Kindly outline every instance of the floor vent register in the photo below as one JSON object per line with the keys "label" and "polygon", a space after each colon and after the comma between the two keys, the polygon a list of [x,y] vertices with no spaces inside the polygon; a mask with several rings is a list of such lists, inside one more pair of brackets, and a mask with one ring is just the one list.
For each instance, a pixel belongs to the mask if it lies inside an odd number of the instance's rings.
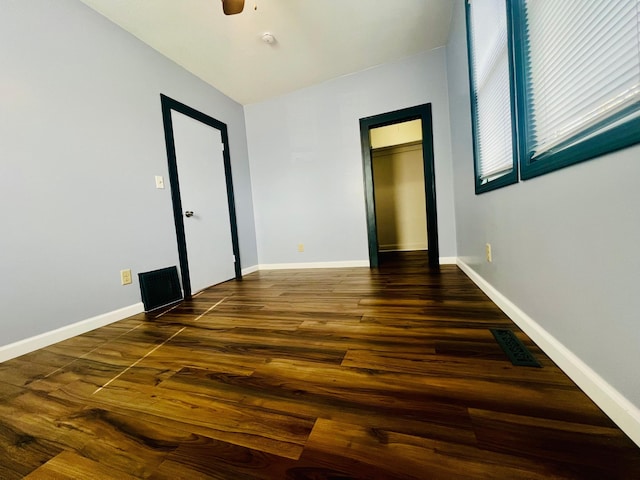
{"label": "floor vent register", "polygon": [[525,366],[542,368],[542,366],[529,351],[523,343],[516,336],[510,329],[491,329],[490,330],[497,342],[505,353],[509,358],[513,365],[518,366]]}
{"label": "floor vent register", "polygon": [[176,266],[165,268],[138,274],[145,313],[156,309],[182,300],[182,293],[180,285]]}

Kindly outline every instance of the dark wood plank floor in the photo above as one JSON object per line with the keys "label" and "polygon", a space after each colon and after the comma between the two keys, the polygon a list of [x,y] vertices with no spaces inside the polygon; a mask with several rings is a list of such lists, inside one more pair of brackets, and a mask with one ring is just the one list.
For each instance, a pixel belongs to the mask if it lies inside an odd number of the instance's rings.
{"label": "dark wood plank floor", "polygon": [[[158,317],[141,314],[19,358],[0,364],[0,478],[63,479],[75,478],[226,479],[592,479],[640,479],[640,450],[454,265],[430,272],[422,255],[383,256],[380,269],[297,270],[260,272],[209,289]],[[544,368],[513,367],[487,329],[512,328]]]}

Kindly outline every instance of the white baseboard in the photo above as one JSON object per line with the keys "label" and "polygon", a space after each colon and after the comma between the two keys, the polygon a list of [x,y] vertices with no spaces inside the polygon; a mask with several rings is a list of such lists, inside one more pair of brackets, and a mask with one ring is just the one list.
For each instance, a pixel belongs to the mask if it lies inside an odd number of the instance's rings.
{"label": "white baseboard", "polygon": [[241,271],[242,276],[250,274],[255,272],[259,270],[259,265],[256,265],[245,268],[244,267]]}
{"label": "white baseboard", "polygon": [[447,265],[447,264],[451,265],[451,264],[455,265],[457,262],[457,257],[439,257],[439,264],[442,265]]}
{"label": "white baseboard", "polygon": [[520,309],[462,260],[458,259],[457,264],[464,273],[510,318],[610,417],[636,444],[640,447],[640,409],[619,392],[539,324]]}
{"label": "white baseboard", "polygon": [[116,310],[84,320],[47,332],[6,345],[0,347],[0,363],[34,351],[112,323],[143,312],[144,308],[142,303],[138,303],[133,305]]}
{"label": "white baseboard", "polygon": [[[262,264],[244,269],[242,270],[242,274],[245,275],[261,270],[301,269],[330,268],[368,267],[370,266],[368,259],[359,261],[344,261],[322,262],[293,263],[273,264]],[[439,264],[443,265],[448,264],[456,264],[457,257],[439,257]]]}
{"label": "white baseboard", "polygon": [[321,262],[295,263],[271,264],[259,264],[259,270],[270,270],[293,269],[306,269],[329,268],[338,268],[361,267],[369,267],[369,260],[358,260],[356,261],[343,261]]}

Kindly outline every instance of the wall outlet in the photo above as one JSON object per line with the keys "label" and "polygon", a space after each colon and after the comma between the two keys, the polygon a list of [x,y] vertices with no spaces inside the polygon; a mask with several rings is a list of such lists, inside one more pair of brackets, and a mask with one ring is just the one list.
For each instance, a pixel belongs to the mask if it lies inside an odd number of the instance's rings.
{"label": "wall outlet", "polygon": [[120,270],[121,282],[122,285],[127,285],[132,283],[132,278],[131,271],[130,269]]}
{"label": "wall outlet", "polygon": [[490,242],[489,244],[488,242],[485,246],[486,261],[490,263],[492,262],[492,250]]}
{"label": "wall outlet", "polygon": [[304,252],[304,244],[300,243],[299,245],[298,243],[298,252]]}

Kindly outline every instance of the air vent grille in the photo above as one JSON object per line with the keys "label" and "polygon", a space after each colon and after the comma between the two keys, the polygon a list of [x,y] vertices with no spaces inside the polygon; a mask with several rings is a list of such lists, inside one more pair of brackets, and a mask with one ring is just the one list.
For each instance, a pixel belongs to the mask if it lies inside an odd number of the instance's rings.
{"label": "air vent grille", "polygon": [[518,366],[543,367],[528,350],[525,345],[521,342],[511,330],[507,329],[490,329],[490,330],[497,342],[509,358],[513,365]]}
{"label": "air vent grille", "polygon": [[176,302],[182,300],[182,293],[180,285],[176,266],[165,268],[138,274],[144,308],[146,312],[154,310],[160,307],[168,305]]}

